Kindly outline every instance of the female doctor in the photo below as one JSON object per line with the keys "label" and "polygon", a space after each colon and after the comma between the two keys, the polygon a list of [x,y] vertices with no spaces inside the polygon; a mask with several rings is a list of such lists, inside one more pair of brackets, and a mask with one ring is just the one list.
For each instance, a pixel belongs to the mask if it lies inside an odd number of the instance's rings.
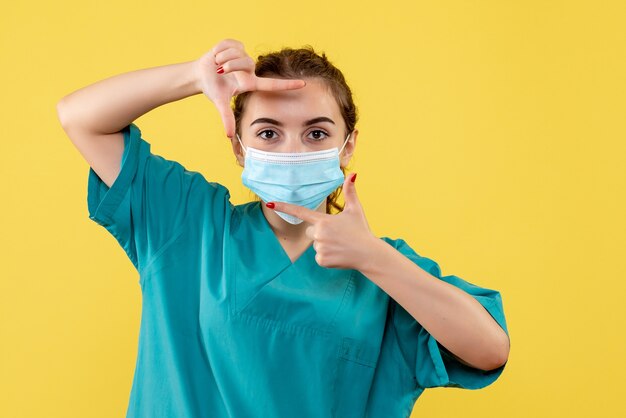
{"label": "female doctor", "polygon": [[[143,296],[137,360],[126,417],[408,417],[424,388],[443,387],[476,389],[488,386],[500,376],[508,359],[509,337],[499,291],[478,287],[454,275],[442,276],[437,262],[416,253],[404,240],[373,236],[356,190],[356,173],[345,172],[357,144],[357,111],[341,71],[310,48],[286,49],[252,59],[239,41],[226,39],[196,60],[130,72],[105,79],[67,95],[57,104],[58,117],[69,138],[90,165],[87,201],[90,219],[107,229],[118,241],[137,270]],[[228,188],[155,153],[133,120],[159,106],[203,92],[218,109],[238,163],[242,166],[242,182],[261,199],[233,206]],[[344,193],[344,207],[337,202],[339,191]]]}

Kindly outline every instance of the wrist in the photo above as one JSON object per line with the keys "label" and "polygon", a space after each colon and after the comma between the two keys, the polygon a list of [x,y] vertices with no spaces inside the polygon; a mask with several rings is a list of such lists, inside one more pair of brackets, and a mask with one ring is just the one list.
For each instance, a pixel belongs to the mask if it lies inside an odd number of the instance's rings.
{"label": "wrist", "polygon": [[191,95],[199,94],[203,92],[200,83],[200,79],[199,64],[198,60],[193,60],[185,63],[187,67],[186,74],[187,84],[190,90]]}
{"label": "wrist", "polygon": [[378,257],[384,252],[386,243],[384,241],[372,234],[371,237],[362,243],[363,251],[358,264],[355,269],[367,276],[366,272],[368,273],[372,271],[378,263]]}

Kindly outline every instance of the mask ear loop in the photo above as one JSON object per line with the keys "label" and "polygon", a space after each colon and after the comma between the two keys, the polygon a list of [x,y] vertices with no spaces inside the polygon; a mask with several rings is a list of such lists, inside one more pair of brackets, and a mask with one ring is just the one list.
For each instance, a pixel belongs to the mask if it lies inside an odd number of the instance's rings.
{"label": "mask ear loop", "polygon": [[339,149],[338,155],[340,155],[348,141],[348,140],[350,137],[352,133],[351,131],[346,138],[343,145],[340,150]]}
{"label": "mask ear loop", "polygon": [[238,133],[236,133],[236,135],[240,143],[242,148],[246,153],[247,155],[247,150],[244,146],[240,138]]}

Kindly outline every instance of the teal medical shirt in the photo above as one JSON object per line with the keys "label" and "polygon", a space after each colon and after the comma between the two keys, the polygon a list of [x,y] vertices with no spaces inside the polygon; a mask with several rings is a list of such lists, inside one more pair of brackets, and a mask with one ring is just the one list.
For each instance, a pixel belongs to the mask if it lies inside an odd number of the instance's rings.
{"label": "teal medical shirt", "polygon": [[[138,127],[132,123],[123,130],[125,147],[120,174],[110,189],[90,167],[87,199],[90,219],[107,229],[117,240],[137,270],[142,294],[142,309],[137,358],[127,417],[173,418],[218,417],[342,417],[397,418],[409,416],[417,399],[426,388],[443,387],[478,389],[493,383],[504,370],[482,371],[464,365],[450,355],[412,316],[359,271],[327,268],[317,265],[312,245],[293,264],[266,221],[258,201],[233,206],[227,188],[217,183],[208,181],[199,173],[186,170],[180,163],[152,154]],[[508,334],[500,293],[473,285],[453,275],[442,276],[437,262],[417,254],[404,240],[382,238],[427,272],[466,291],[480,302]]]}

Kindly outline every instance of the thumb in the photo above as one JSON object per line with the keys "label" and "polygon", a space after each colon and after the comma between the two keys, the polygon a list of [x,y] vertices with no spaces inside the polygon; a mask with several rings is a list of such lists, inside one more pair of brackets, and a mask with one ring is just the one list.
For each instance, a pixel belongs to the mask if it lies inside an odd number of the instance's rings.
{"label": "thumb", "polygon": [[229,101],[220,100],[216,100],[215,104],[222,120],[225,130],[227,137],[232,138],[235,134],[235,120],[233,112],[230,106]]}
{"label": "thumb", "polygon": [[357,173],[352,173],[346,176],[343,187],[345,205],[345,209],[354,208],[361,208],[360,202],[357,195],[355,183],[357,175]]}

